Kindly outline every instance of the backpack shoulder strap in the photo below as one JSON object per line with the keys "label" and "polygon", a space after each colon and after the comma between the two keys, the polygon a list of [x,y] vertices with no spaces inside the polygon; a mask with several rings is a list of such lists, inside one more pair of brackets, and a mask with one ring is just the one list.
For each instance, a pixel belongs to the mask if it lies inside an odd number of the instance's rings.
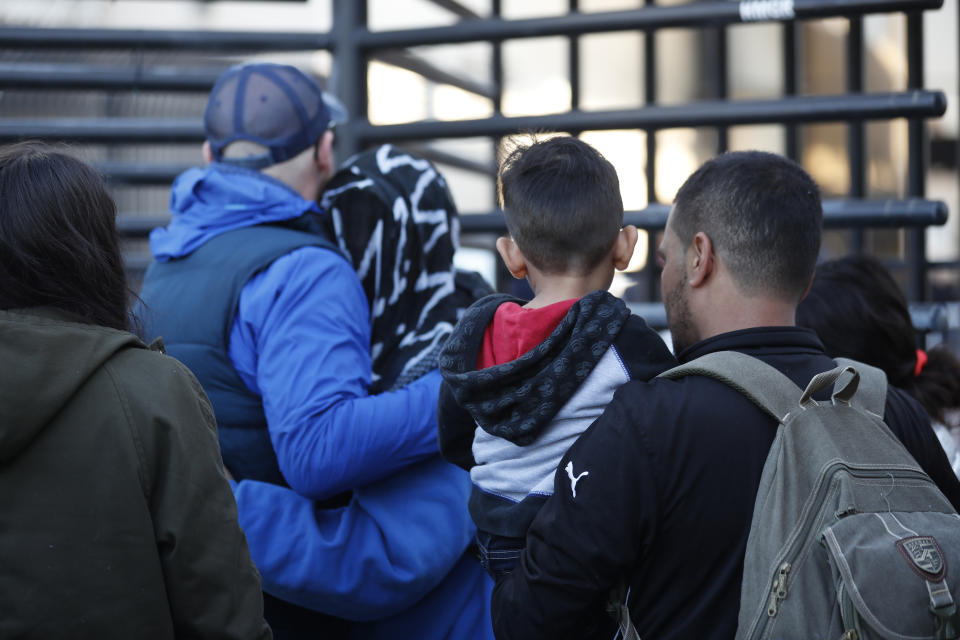
{"label": "backpack shoulder strap", "polygon": [[773,367],[754,357],[734,351],[721,351],[706,355],[662,373],[658,377],[676,379],[692,375],[698,375],[710,377],[724,383],[743,394],[769,415],[782,422],[788,413],[799,406],[802,390],[783,374]]}
{"label": "backpack shoulder strap", "polygon": [[887,380],[886,375],[882,370],[852,359],[842,358],[835,358],[836,364],[840,367],[853,367],[860,375],[860,384],[851,402],[861,408],[878,416],[882,419],[884,415],[887,391]]}

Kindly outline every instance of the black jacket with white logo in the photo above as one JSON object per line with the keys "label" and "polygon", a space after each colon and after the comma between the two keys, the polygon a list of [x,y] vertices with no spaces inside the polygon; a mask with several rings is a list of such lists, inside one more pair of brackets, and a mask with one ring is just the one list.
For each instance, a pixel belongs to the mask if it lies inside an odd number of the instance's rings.
{"label": "black jacket with white logo", "polygon": [[[498,583],[493,596],[494,625],[497,639],[615,638],[616,626],[603,609],[611,589],[626,578],[629,590],[627,600],[636,628],[643,639],[731,639],[735,636],[744,554],[761,473],[778,424],[741,394],[717,380],[696,376],[677,380],[657,379],[650,382],[630,382],[620,388],[604,414],[585,432],[564,457],[555,478],[555,493],[539,512],[530,529],[518,569]],[[714,351],[735,350],[761,358],[803,387],[813,375],[835,366],[812,331],[790,327],[768,327],[731,332],[702,341],[679,354],[681,364]],[[885,414],[887,424],[955,506],[960,508],[960,486],[921,407],[902,391],[890,387]],[[576,483],[576,498],[564,467],[571,460],[578,473],[589,472]]]}

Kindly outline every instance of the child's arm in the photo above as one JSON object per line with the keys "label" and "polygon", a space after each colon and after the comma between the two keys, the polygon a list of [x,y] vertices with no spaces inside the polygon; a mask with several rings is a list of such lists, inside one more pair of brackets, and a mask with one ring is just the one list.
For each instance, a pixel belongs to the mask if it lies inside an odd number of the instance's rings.
{"label": "child's arm", "polygon": [[449,385],[444,381],[440,388],[437,413],[439,446],[441,454],[447,461],[469,471],[476,463],[472,451],[472,445],[475,431],[477,426],[471,414],[458,403]]}

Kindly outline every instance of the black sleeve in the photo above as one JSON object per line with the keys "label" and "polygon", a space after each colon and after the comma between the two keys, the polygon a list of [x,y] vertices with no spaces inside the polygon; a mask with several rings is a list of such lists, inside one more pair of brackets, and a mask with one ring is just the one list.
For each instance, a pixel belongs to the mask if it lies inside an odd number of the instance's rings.
{"label": "black sleeve", "polygon": [[459,405],[449,385],[444,381],[441,385],[439,395],[437,416],[439,448],[442,456],[449,462],[469,471],[476,463],[472,454],[472,446],[475,430],[477,425],[472,416],[468,411]]}
{"label": "black sleeve", "polygon": [[902,390],[891,386],[888,391],[884,420],[921,467],[938,486],[956,510],[960,511],[960,482],[950,466],[945,453],[931,426],[929,418],[919,403]]}
{"label": "black sleeve", "polygon": [[631,314],[620,333],[614,342],[616,348],[632,380],[646,381],[679,364],[676,359],[667,347],[660,335],[651,329],[642,317]]}
{"label": "black sleeve", "polygon": [[492,615],[495,635],[498,640],[527,640],[594,637],[584,631],[599,619],[609,618],[604,609],[610,590],[626,574],[650,543],[657,512],[652,466],[640,434],[643,430],[631,405],[646,406],[643,401],[633,403],[632,399],[642,395],[641,383],[632,382],[622,386],[602,415],[581,436],[562,459],[555,475],[554,493],[537,514],[527,534],[526,544],[517,568],[497,582],[492,597]]}

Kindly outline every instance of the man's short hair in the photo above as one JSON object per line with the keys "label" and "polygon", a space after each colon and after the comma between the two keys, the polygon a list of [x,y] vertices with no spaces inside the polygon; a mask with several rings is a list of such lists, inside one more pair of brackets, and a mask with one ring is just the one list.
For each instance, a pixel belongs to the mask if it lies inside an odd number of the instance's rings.
{"label": "man's short hair", "polygon": [[725,153],[707,162],[688,178],[676,195],[671,225],[684,246],[689,246],[697,232],[703,231],[709,236],[717,253],[745,294],[765,294],[796,303],[802,297],[813,276],[820,247],[823,215],[819,190],[815,182],[798,164],[779,155],[757,151]]}
{"label": "man's short hair", "polygon": [[623,222],[623,207],[616,170],[596,149],[574,137],[562,136],[518,146],[501,163],[499,176],[500,198],[508,230],[526,259],[539,269],[549,273],[586,272],[599,264],[612,248]]}

